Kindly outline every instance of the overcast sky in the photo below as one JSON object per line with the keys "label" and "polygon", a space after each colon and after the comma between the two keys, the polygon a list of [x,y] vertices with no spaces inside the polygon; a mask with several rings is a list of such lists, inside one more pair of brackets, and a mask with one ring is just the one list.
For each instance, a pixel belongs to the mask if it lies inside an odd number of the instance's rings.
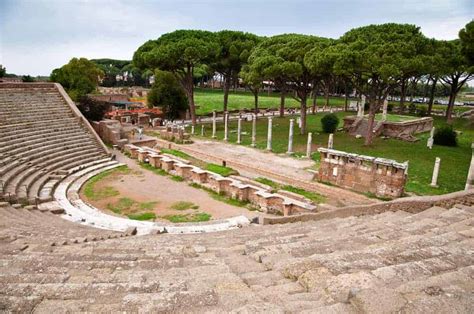
{"label": "overcast sky", "polygon": [[153,1],[61,0],[0,0],[0,64],[4,65],[9,73],[37,75],[49,75],[52,70],[66,63],[73,57],[131,59],[134,51],[148,39],[155,39],[164,33],[179,29],[204,29],[214,31],[224,29],[242,30],[262,35],[270,35],[293,32],[336,38],[352,28],[369,24],[392,22],[417,24],[425,35],[439,39],[455,39],[460,29],[474,17],[474,0],[275,0],[269,1],[233,0],[206,1],[194,0]]}

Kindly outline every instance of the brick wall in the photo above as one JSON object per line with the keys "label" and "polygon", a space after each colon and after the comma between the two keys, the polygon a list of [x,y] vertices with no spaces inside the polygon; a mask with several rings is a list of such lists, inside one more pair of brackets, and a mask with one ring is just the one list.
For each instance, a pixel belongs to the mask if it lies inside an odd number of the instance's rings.
{"label": "brick wall", "polygon": [[406,178],[406,173],[407,165],[398,163],[392,160],[378,158],[348,153],[324,148],[320,148],[321,158],[321,162],[318,174],[318,180],[324,182],[361,192],[368,192],[380,197],[386,197],[395,198],[403,195]]}

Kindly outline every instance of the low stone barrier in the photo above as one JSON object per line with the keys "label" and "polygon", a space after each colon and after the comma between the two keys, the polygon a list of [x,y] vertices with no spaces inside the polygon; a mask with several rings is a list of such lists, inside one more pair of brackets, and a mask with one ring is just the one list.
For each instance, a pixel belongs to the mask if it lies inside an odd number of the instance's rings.
{"label": "low stone barrier", "polygon": [[260,224],[277,224],[299,222],[338,218],[342,218],[352,216],[373,215],[389,211],[404,211],[415,214],[430,208],[436,206],[448,209],[453,207],[454,205],[459,204],[470,206],[474,206],[474,189],[462,191],[436,196],[423,196],[409,197],[386,202],[368,205],[349,206],[330,210],[318,213],[309,213],[286,217],[260,217]]}
{"label": "low stone barrier", "polygon": [[141,162],[149,163],[153,167],[162,169],[167,172],[183,177],[186,181],[198,184],[220,194],[243,201],[247,201],[260,208],[265,212],[280,215],[288,216],[293,214],[312,211],[316,211],[316,206],[278,193],[272,193],[258,186],[242,182],[233,178],[229,178],[223,177],[218,174],[203,170],[200,168],[183,162],[172,157],[158,152],[152,149],[145,147],[138,147],[132,144],[128,144],[124,146],[124,150],[131,158],[136,159]]}

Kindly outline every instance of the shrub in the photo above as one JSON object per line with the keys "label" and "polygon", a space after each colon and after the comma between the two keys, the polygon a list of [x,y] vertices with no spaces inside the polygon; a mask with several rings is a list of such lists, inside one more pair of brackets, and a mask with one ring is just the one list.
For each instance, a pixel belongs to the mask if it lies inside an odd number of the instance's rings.
{"label": "shrub", "polygon": [[321,120],[323,131],[326,133],[334,133],[339,123],[339,118],[334,114],[326,114]]}
{"label": "shrub", "polygon": [[438,145],[449,146],[457,146],[457,133],[453,130],[452,126],[447,125],[436,129],[434,136],[434,144]]}
{"label": "shrub", "polygon": [[409,108],[409,112],[410,114],[414,114],[416,113],[416,109],[417,109],[415,104],[414,103],[410,103]]}
{"label": "shrub", "polygon": [[426,117],[427,115],[427,109],[424,107],[420,107],[422,108],[419,108],[417,112],[417,116],[422,117]]}
{"label": "shrub", "polygon": [[394,105],[390,103],[387,105],[387,110],[388,112],[392,112],[394,107]]}

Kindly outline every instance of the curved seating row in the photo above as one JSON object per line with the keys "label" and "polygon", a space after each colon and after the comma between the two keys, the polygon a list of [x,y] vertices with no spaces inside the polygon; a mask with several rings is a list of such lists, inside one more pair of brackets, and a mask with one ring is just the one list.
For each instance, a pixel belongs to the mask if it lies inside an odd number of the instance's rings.
{"label": "curved seating row", "polygon": [[0,199],[6,200],[12,203],[17,202],[35,204],[42,201],[51,200],[55,185],[72,169],[80,165],[108,158],[109,154],[86,126],[81,122],[83,118],[75,113],[55,85],[51,84],[0,84]]}

